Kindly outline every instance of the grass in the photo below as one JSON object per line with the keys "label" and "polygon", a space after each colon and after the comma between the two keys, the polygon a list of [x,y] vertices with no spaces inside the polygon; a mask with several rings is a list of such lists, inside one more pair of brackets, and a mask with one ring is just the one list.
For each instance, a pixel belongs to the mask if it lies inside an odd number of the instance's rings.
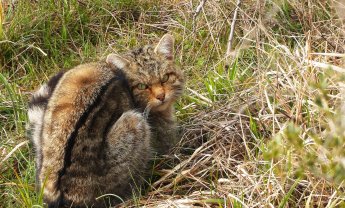
{"label": "grass", "polygon": [[345,207],[344,181],[345,177],[344,92],[344,32],[343,20],[336,15],[342,8],[332,8],[332,1],[308,0],[242,1],[237,21],[233,48],[230,59],[230,67],[226,68],[225,54],[235,1],[206,1],[200,13],[193,15],[200,1],[160,1],[144,0],[139,2],[130,0],[114,1],[89,0],[53,1],[3,1],[0,11],[0,207],[42,207],[42,193],[35,193],[35,174],[33,150],[25,135],[27,101],[31,93],[50,76],[62,69],[67,69],[82,63],[102,59],[112,51],[123,52],[135,46],[154,42],[167,32],[173,34],[176,40],[176,61],[184,71],[188,81],[184,95],[176,105],[177,115],[181,129],[181,140],[172,154],[163,158],[154,168],[153,172],[161,177],[150,183],[145,193],[120,205],[124,207],[146,206],[150,207],[167,206],[236,207]]}

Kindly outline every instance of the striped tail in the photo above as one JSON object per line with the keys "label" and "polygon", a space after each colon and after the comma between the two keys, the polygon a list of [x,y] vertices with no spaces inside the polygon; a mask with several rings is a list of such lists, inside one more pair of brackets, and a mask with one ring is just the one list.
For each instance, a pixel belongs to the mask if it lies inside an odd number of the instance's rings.
{"label": "striped tail", "polygon": [[29,103],[28,114],[29,121],[28,132],[30,138],[33,142],[36,149],[40,146],[40,136],[43,123],[43,118],[46,107],[48,103],[48,101],[51,96],[51,90],[46,83],[40,87],[40,89],[33,94],[31,99]]}
{"label": "striped tail", "polygon": [[50,98],[54,90],[64,73],[60,72],[51,78],[47,83],[42,85],[38,91],[34,92],[29,103],[28,112],[29,124],[28,122],[27,132],[28,136],[32,141],[35,149],[36,155],[36,164],[37,172],[39,172],[41,168],[42,155],[41,152],[41,133],[43,124],[43,120],[46,109]]}

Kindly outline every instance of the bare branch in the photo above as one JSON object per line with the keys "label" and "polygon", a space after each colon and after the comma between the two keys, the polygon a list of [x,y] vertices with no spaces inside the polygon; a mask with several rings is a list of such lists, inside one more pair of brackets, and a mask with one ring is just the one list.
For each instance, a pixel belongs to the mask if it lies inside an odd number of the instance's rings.
{"label": "bare branch", "polygon": [[193,18],[196,18],[200,12],[204,5],[207,0],[201,0],[194,13]]}
{"label": "bare branch", "polygon": [[229,63],[229,59],[231,52],[232,45],[234,33],[236,21],[237,20],[238,10],[241,3],[241,0],[237,0],[236,7],[234,13],[233,19],[231,25],[228,41],[227,48],[225,56],[226,61],[226,65],[230,64]]}
{"label": "bare branch", "polygon": [[8,155],[6,156],[1,160],[0,165],[10,158],[13,153],[22,146],[28,143],[29,141],[30,140],[25,140],[27,141],[24,141],[15,146],[10,152],[11,153],[6,154]]}

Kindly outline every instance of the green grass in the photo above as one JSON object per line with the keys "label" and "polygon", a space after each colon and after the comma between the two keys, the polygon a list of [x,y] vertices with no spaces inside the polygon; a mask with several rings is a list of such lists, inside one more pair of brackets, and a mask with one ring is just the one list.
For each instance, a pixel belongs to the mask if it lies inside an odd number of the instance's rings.
{"label": "green grass", "polygon": [[176,105],[176,112],[181,128],[181,141],[173,154],[164,158],[155,165],[154,175],[163,176],[163,180],[151,181],[145,193],[126,202],[123,206],[194,205],[224,207],[344,207],[345,192],[344,141],[343,75],[319,63],[345,68],[341,54],[344,50],[344,35],[341,31],[341,22],[335,14],[330,1],[310,1],[282,0],[262,3],[261,7],[254,1],[243,1],[236,26],[233,52],[230,58],[230,67],[226,68],[225,54],[235,1],[206,1],[202,11],[194,18],[193,13],[200,1],[151,1],[112,0],[30,1],[19,0],[13,4],[5,0],[0,10],[0,42],[0,207],[43,207],[42,194],[35,191],[34,153],[25,133],[27,103],[31,93],[55,73],[86,62],[100,60],[113,51],[122,52],[139,45],[156,42],[166,32],[173,34],[176,40],[176,61],[183,70],[187,79],[185,94]]}

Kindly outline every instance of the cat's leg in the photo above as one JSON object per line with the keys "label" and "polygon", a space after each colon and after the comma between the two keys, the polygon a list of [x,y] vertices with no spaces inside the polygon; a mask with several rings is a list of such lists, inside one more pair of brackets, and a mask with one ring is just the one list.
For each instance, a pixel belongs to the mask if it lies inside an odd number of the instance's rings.
{"label": "cat's leg", "polygon": [[173,108],[171,107],[164,111],[158,112],[152,112],[149,117],[149,121],[151,128],[152,133],[152,137],[151,142],[154,153],[159,155],[166,154],[175,146],[178,141],[176,121],[175,117],[173,116],[174,112]]}
{"label": "cat's leg", "polygon": [[136,192],[144,180],[148,167],[148,163],[151,158],[151,153],[150,136],[151,138],[150,128],[148,123],[141,113],[133,111],[127,111],[121,116],[111,128],[107,136],[108,146],[106,154],[107,161],[106,162],[108,170],[105,183],[109,189],[104,191],[107,193],[115,194],[123,198],[126,198],[130,196],[132,192]]}

